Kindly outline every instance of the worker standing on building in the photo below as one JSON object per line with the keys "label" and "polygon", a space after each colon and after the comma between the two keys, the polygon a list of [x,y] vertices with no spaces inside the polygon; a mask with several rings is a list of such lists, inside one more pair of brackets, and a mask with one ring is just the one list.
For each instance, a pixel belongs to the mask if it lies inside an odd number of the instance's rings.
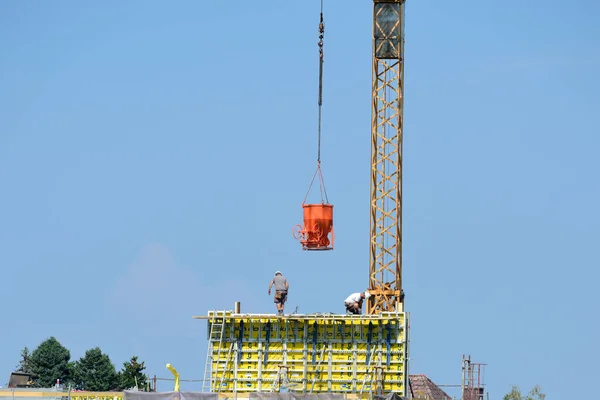
{"label": "worker standing on building", "polygon": [[280,271],[276,271],[275,275],[270,283],[268,291],[269,296],[271,293],[271,289],[274,284],[275,288],[274,303],[275,303],[278,311],[278,315],[284,315],[284,306],[287,296],[289,285],[287,280]]}
{"label": "worker standing on building", "polygon": [[349,314],[356,314],[360,315],[362,312],[363,299],[367,299],[371,296],[368,291],[363,292],[359,292],[351,294],[345,301],[346,312]]}

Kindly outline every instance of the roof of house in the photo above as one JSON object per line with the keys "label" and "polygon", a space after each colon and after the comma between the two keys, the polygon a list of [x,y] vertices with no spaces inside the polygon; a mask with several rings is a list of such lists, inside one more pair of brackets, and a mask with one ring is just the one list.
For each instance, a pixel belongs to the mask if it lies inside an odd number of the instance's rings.
{"label": "roof of house", "polygon": [[451,400],[451,397],[441,389],[426,376],[422,374],[418,375],[409,375],[410,390],[413,398],[417,399],[436,400]]}

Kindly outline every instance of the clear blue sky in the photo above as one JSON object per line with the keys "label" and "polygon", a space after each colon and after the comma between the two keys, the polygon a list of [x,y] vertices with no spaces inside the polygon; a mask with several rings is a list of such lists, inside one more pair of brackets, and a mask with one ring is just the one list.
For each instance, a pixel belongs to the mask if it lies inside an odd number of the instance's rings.
{"label": "clear blue sky", "polygon": [[[290,230],[301,218],[301,204],[315,167],[318,1],[185,1],[21,2],[0,2],[0,256],[1,276],[0,380],[3,385],[25,345],[32,349],[52,334],[78,358],[90,347],[100,346],[118,366],[135,353],[147,362],[149,373],[168,378],[165,362],[175,365],[186,380],[202,378],[207,343],[205,323],[190,318],[241,301],[243,312],[275,312],[266,287],[275,269],[281,269],[291,282],[288,310],[299,305],[299,312],[342,312],[341,302],[349,293],[366,288],[368,271],[371,44],[372,1],[326,1],[323,167],[329,198],[335,206],[336,251],[316,254],[302,253]],[[407,1],[404,220],[404,276],[407,310],[411,312],[411,373],[424,373],[440,384],[459,384],[462,353],[487,364],[486,379],[491,399],[499,399],[515,383],[527,388],[540,383],[552,400],[572,397],[574,383],[597,381],[600,328],[597,309],[599,213],[600,3],[593,1]]]}

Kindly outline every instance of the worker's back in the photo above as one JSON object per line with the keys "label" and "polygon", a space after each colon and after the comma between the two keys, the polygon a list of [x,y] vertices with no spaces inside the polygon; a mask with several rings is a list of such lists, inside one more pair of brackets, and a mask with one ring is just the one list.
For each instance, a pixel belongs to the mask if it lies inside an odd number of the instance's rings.
{"label": "worker's back", "polygon": [[361,293],[359,292],[352,294],[346,298],[345,303],[350,303],[359,302],[361,299]]}
{"label": "worker's back", "polygon": [[282,291],[288,290],[286,288],[287,279],[284,276],[280,275],[276,275],[273,279],[275,290]]}

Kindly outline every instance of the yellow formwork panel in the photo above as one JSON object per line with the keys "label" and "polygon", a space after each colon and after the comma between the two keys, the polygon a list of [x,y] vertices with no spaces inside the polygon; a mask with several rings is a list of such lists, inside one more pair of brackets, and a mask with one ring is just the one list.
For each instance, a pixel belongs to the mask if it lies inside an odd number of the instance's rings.
{"label": "yellow formwork panel", "polygon": [[236,393],[278,391],[284,386],[293,391],[306,392],[370,393],[374,391],[395,392],[404,396],[407,373],[408,326],[406,313],[382,314],[371,316],[336,316],[252,317],[228,313],[212,315],[208,322],[209,339],[211,343],[208,363],[210,369],[211,387],[214,392],[232,392]]}

